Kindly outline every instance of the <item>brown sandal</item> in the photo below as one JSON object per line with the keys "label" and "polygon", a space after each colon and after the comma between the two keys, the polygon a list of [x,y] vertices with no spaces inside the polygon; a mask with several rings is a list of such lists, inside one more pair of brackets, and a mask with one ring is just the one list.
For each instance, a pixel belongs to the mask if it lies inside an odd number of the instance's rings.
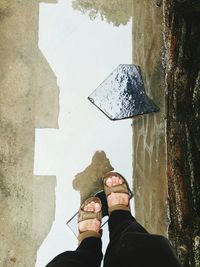
{"label": "brown sandal", "polygon": [[[100,221],[101,223],[102,217],[102,205],[101,200],[97,197],[91,197],[87,199],[86,199],[82,205],[81,206],[79,210],[78,219],[78,223],[87,220],[92,219],[96,219]],[[98,233],[94,231],[89,231],[79,232],[78,238],[79,244],[80,244],[82,240],[88,237],[95,237],[100,238],[102,234],[102,230],[100,229],[99,233]],[[89,211],[84,211],[84,207],[88,204],[92,202],[93,200],[95,203],[99,203],[101,207],[101,210],[98,212],[97,213]]]}
{"label": "brown sandal", "polygon": [[[106,197],[112,193],[125,193],[129,195],[130,198],[131,196],[131,191],[127,182],[125,178],[120,174],[116,172],[111,171],[111,172],[106,173],[102,179],[103,179],[104,190]],[[116,176],[120,178],[121,179],[123,183],[115,186],[109,187],[106,185],[106,181],[109,177],[113,177],[111,176]],[[117,210],[123,210],[130,211],[130,206],[122,205],[123,204],[119,204],[109,207],[108,209],[109,215],[112,211]]]}

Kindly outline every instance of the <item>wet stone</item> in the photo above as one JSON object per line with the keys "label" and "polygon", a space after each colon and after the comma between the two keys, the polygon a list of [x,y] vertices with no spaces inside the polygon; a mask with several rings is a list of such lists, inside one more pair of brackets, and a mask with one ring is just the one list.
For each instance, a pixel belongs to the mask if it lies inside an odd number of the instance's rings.
{"label": "wet stone", "polygon": [[130,64],[120,64],[100,86],[87,98],[96,106],[106,115],[112,120],[117,120],[134,117],[134,116],[141,115],[146,113],[157,112],[159,109],[147,95],[146,96],[144,85],[142,78],[141,73],[139,66],[134,65]]}

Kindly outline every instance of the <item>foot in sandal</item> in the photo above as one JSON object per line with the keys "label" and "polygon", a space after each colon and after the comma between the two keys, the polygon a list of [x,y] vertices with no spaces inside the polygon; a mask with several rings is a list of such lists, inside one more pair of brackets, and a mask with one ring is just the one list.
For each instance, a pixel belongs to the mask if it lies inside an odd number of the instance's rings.
{"label": "foot in sandal", "polygon": [[130,210],[129,205],[129,188],[127,182],[124,177],[119,174],[120,173],[113,172],[109,172],[103,177],[104,185],[104,190],[107,197],[107,200],[109,211],[110,214],[113,210],[121,209],[122,210]]}
{"label": "foot in sandal", "polygon": [[101,237],[101,231],[100,231],[102,215],[102,205],[100,199],[96,197],[91,197],[86,200],[81,206],[79,212],[78,222],[79,234],[78,238],[79,242],[88,237]]}

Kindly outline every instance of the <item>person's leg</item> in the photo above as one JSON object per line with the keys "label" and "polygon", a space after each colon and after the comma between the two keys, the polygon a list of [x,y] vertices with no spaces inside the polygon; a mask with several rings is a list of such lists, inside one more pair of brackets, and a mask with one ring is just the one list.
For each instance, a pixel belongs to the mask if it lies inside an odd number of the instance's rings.
{"label": "person's leg", "polygon": [[46,267],[100,267],[102,258],[103,257],[101,249],[102,249],[101,232],[100,230],[102,214],[102,207],[100,199],[93,197],[86,200],[81,206],[79,212],[78,220],[79,236],[78,235],[79,244],[78,248],[74,251],[67,251],[59,255],[52,260]]}
{"label": "person's leg", "polygon": [[114,210],[110,215],[108,223],[110,239],[110,241],[119,239],[121,235],[125,233],[126,232],[134,232],[147,233],[147,232],[136,220],[133,216],[132,216],[130,211],[120,210]]}
{"label": "person's leg", "polygon": [[115,239],[120,235],[126,231],[147,233],[147,232],[135,219],[131,214],[130,209],[129,197],[128,190],[128,185],[123,181],[124,177],[119,174],[114,172],[109,172],[104,179],[105,187],[104,187],[106,192],[107,198],[108,207],[110,215],[109,218],[109,226],[110,240]]}
{"label": "person's leg", "polygon": [[114,175],[105,180],[107,186],[111,188],[106,188],[105,193],[108,192],[107,196],[107,200],[110,213],[109,222],[110,240],[104,260],[104,267],[119,267],[124,266],[128,267],[137,266],[143,267],[150,266],[160,267],[161,266],[179,267],[181,266],[168,240],[164,236],[150,234],[139,224],[137,222],[130,212],[129,203],[129,199],[125,185],[122,180]]}
{"label": "person's leg", "polygon": [[62,253],[53,259],[46,267],[100,267],[103,255],[101,249],[102,251],[102,242],[100,238],[94,237],[89,237],[85,239],[84,239],[75,251],[67,251],[63,253]]}
{"label": "person's leg", "polygon": [[[144,233],[148,233],[135,219],[131,214],[130,210],[129,201],[129,196],[124,187],[123,180],[118,175],[112,174],[106,178],[105,182],[106,186],[110,188],[111,192],[107,196],[107,201],[110,214],[108,224],[110,240],[109,244],[107,248],[104,260],[104,266],[110,266],[110,262],[113,262],[113,257],[118,249],[120,245],[120,241],[123,235],[127,232]],[[120,189],[120,187],[123,183],[123,185]],[[110,191],[107,188],[106,191]]]}

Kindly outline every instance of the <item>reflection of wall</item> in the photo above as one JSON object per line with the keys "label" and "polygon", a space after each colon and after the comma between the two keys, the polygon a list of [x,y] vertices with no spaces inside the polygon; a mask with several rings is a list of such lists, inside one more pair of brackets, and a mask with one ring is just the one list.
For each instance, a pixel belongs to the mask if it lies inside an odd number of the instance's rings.
{"label": "reflection of wall", "polygon": [[167,191],[166,168],[166,156],[165,133],[165,97],[162,70],[162,18],[161,9],[157,8],[154,2],[144,0],[142,1],[133,1],[133,63],[141,67],[147,93],[155,102],[160,108],[159,112],[155,114],[144,115],[133,119],[134,169],[134,186],[135,200],[136,218],[151,232],[167,235]]}
{"label": "reflection of wall", "polygon": [[79,10],[80,11],[84,14],[86,14],[93,20],[98,17],[99,14],[102,20],[106,20],[108,23],[112,23],[114,26],[125,25],[129,22],[132,14],[131,15],[132,0],[108,0],[97,0],[99,1],[91,0],[84,0],[86,1],[78,0],[73,0],[72,2],[72,6],[75,10]]}
{"label": "reflection of wall", "polygon": [[73,182],[73,188],[76,190],[80,191],[81,201],[82,203],[87,197],[92,196],[97,192],[103,189],[102,184],[102,179],[101,179],[104,175],[106,173],[113,170],[113,168],[110,163],[109,159],[106,156],[105,152],[103,151],[96,151],[92,158],[91,164],[82,172],[77,174],[74,179]]}
{"label": "reflection of wall", "polygon": [[0,266],[4,266],[9,267],[14,265],[20,267],[34,266],[37,250],[50,228],[54,214],[54,203],[55,177],[33,177],[34,145],[34,139],[35,127],[58,127],[57,119],[58,115],[58,90],[56,82],[56,78],[38,49],[38,25],[39,1],[0,0],[0,63],[1,67],[0,80],[0,158],[1,165],[0,174],[0,233],[1,245]]}

